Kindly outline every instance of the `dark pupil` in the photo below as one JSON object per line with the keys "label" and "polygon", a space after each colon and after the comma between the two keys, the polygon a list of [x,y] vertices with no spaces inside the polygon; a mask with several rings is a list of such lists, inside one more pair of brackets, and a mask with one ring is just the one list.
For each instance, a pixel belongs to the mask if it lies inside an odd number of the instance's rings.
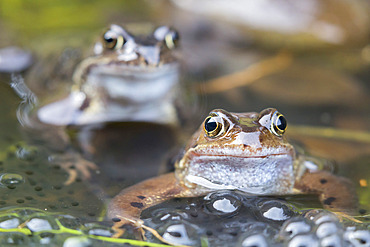
{"label": "dark pupil", "polygon": [[104,36],[105,41],[108,43],[113,43],[115,40],[111,35],[107,34]]}
{"label": "dark pupil", "polygon": [[105,42],[105,47],[111,49],[112,49],[116,46],[117,42],[117,36],[114,32],[110,31],[109,31],[105,33],[103,37]]}
{"label": "dark pupil", "polygon": [[287,124],[286,120],[283,116],[279,116],[276,123],[276,127],[281,130],[285,130],[287,126]]}
{"label": "dark pupil", "polygon": [[205,128],[207,132],[211,132],[215,130],[216,130],[217,126],[217,123],[214,118],[210,118],[206,120],[205,124]]}
{"label": "dark pupil", "polygon": [[108,43],[112,43],[113,42],[113,38],[105,38],[105,41]]}

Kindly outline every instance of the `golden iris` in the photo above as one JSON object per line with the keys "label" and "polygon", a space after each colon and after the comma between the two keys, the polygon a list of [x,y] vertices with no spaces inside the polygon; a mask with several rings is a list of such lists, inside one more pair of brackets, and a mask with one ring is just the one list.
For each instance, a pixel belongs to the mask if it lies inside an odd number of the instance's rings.
{"label": "golden iris", "polygon": [[285,132],[287,128],[287,122],[285,118],[282,114],[278,113],[275,113],[271,123],[271,129],[274,134],[278,136],[282,136]]}
{"label": "golden iris", "polygon": [[216,137],[220,135],[224,132],[224,124],[220,117],[216,116],[209,116],[205,119],[204,124],[204,126],[203,127],[206,134],[210,137]]}

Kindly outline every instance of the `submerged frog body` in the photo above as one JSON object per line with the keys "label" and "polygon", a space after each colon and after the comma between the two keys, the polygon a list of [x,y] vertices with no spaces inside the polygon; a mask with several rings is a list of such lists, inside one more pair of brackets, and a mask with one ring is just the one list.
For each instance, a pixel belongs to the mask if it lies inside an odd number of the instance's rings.
{"label": "submerged frog body", "polygon": [[145,38],[135,37],[118,25],[111,25],[102,37],[102,41],[97,43],[94,49],[95,55],[86,59],[80,63],[73,76],[74,84],[68,97],[40,108],[37,113],[40,120],[45,123],[62,126],[71,125],[82,125],[108,122],[127,121],[138,121],[171,124],[177,121],[175,101],[178,97],[179,81],[179,68],[176,57],[176,53],[179,37],[177,32],[166,26],[159,27],[151,34]]}
{"label": "submerged frog body", "polygon": [[125,189],[113,199],[109,206],[108,215],[112,218],[119,218],[118,226],[128,223],[138,222],[142,210],[170,198],[179,197],[191,197],[203,195],[212,191],[225,189],[238,190],[254,195],[282,195],[302,193],[314,193],[319,195],[320,200],[325,208],[340,211],[348,211],[356,207],[357,199],[351,183],[346,179],[323,170],[314,171],[306,168],[305,158],[297,155],[294,148],[284,137],[284,133],[287,127],[287,123],[283,115],[275,109],[270,108],[264,110],[260,113],[230,113],[224,110],[216,110],[212,111],[192,138],[186,147],[183,156],[175,165],[175,172],[147,180]]}

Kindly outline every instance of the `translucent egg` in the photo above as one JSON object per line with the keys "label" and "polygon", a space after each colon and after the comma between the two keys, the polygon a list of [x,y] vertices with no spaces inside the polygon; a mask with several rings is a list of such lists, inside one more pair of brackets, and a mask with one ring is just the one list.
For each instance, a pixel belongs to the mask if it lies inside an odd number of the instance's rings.
{"label": "translucent egg", "polygon": [[300,234],[295,236],[288,242],[287,246],[290,247],[319,247],[319,242],[315,235],[313,234]]}
{"label": "translucent egg", "polygon": [[241,199],[240,199],[238,195],[230,192],[214,192],[216,193],[211,193],[205,197],[206,202],[205,204],[207,213],[215,215],[233,215],[237,213],[240,209],[242,205]]}
{"label": "translucent egg", "polygon": [[242,241],[240,246],[245,247],[268,247],[269,245],[265,237],[261,234],[256,234],[248,236]]}
{"label": "translucent egg", "polygon": [[199,238],[197,235],[197,229],[193,228],[190,224],[180,223],[175,223],[177,224],[172,224],[167,226],[162,236],[164,239],[172,244],[179,245],[188,245],[192,246],[197,244],[197,239]]}
{"label": "translucent egg", "polygon": [[344,235],[344,238],[356,247],[361,247],[370,246],[370,231],[368,230],[347,230]]}
{"label": "translucent egg", "polygon": [[324,222],[318,226],[316,230],[316,234],[318,238],[322,238],[326,237],[335,233],[340,233],[342,229],[341,228],[336,222]]}
{"label": "translucent egg", "polygon": [[285,239],[289,239],[294,237],[296,235],[310,232],[312,228],[311,224],[304,218],[300,217],[295,217],[288,220],[286,221],[281,228],[280,232],[280,236]]}

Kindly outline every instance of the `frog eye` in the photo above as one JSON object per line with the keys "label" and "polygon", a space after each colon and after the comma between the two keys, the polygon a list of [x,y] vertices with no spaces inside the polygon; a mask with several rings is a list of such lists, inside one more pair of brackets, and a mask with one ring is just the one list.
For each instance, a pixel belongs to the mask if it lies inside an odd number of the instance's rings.
{"label": "frog eye", "polygon": [[154,31],[153,35],[155,39],[161,42],[164,42],[167,48],[172,49],[178,47],[179,41],[179,33],[175,30],[167,26],[160,26]]}
{"label": "frog eye", "polygon": [[174,48],[178,47],[179,41],[179,33],[177,31],[171,30],[170,32],[165,35],[165,42],[166,46],[170,49],[174,49]]}
{"label": "frog eye", "polygon": [[111,30],[109,30],[103,34],[103,44],[105,48],[110,49],[120,49],[126,42],[122,35],[120,35],[115,32]]}
{"label": "frog eye", "polygon": [[225,124],[222,118],[216,115],[214,115],[212,114],[205,119],[203,128],[208,137],[214,138],[219,136],[225,133]]}
{"label": "frog eye", "polygon": [[277,112],[273,115],[271,123],[271,132],[276,135],[278,136],[282,136],[287,128],[287,122],[284,116],[281,114]]}

